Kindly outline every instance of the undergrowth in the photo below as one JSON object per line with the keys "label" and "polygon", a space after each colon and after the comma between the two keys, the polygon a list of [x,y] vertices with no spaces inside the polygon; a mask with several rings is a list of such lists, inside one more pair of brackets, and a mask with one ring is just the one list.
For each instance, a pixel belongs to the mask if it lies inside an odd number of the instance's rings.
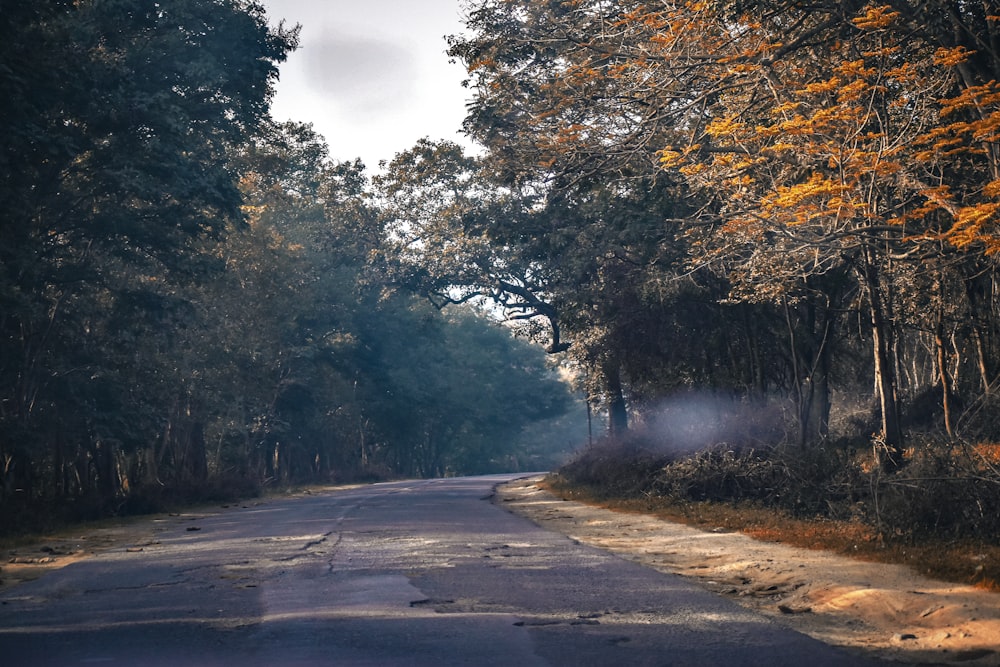
{"label": "undergrowth", "polygon": [[738,530],[755,538],[829,550],[867,560],[904,564],[934,578],[1000,591],[1000,445],[970,445],[934,442],[918,443],[908,451],[904,465],[891,473],[877,464],[872,448],[845,441],[807,449],[783,447],[764,448],[717,446],[695,452],[673,453],[657,451],[653,444],[638,437],[623,441],[604,441],[589,448],[547,479],[546,485],[558,495],[623,511],[644,512],[702,527]]}

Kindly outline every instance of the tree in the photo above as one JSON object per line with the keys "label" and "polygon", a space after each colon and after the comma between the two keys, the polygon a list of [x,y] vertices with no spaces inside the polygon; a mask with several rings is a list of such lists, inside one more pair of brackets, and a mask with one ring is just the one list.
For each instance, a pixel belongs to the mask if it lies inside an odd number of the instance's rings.
{"label": "tree", "polygon": [[515,464],[519,449],[510,444],[522,427],[563,410],[568,397],[562,384],[551,380],[541,363],[500,330],[475,317],[443,316],[439,310],[393,281],[401,274],[385,246],[384,231],[361,162],[332,163],[322,140],[307,126],[284,124],[242,153],[248,231],[230,238],[219,250],[226,255],[226,279],[215,282],[202,301],[221,311],[215,339],[225,343],[224,357],[239,359],[239,364],[221,364],[231,395],[223,399],[224,413],[235,416],[219,423],[220,436],[233,444],[232,462],[249,461],[261,477],[282,482],[375,475],[425,476],[506,469]]}
{"label": "tree", "polygon": [[466,63],[476,95],[465,129],[487,148],[486,162],[504,181],[551,192],[580,193],[594,182],[626,184],[655,177],[674,183],[675,215],[661,214],[662,225],[676,225],[687,242],[692,270],[713,269],[733,284],[728,298],[773,303],[786,308],[795,391],[803,439],[822,435],[825,392],[831,324],[863,296],[868,311],[872,366],[881,419],[880,437],[892,462],[899,462],[904,437],[899,415],[900,294],[928,265],[928,258],[942,257],[937,266],[959,266],[946,256],[972,252],[993,257],[997,210],[993,187],[995,122],[996,26],[985,7],[947,3],[832,3],[682,2],[674,3],[581,1],[552,3],[481,1],[469,6],[470,35],[452,39],[451,53]]}
{"label": "tree", "polygon": [[[789,6],[762,19],[734,18],[739,29],[727,60],[738,74],[726,73],[727,90],[719,96],[700,136],[685,148],[671,147],[663,156],[664,166],[679,169],[706,189],[722,195],[716,209],[725,220],[719,245],[733,249],[732,240],[745,247],[735,256],[755,258],[748,264],[765,269],[754,277],[755,283],[799,280],[849,267],[867,300],[872,335],[875,384],[882,422],[881,436],[892,462],[899,463],[903,439],[898,404],[897,294],[908,279],[915,257],[926,258],[948,252],[936,242],[947,238],[955,249],[965,249],[996,209],[993,204],[963,195],[966,205],[949,204],[952,188],[977,180],[951,158],[975,149],[966,141],[987,132],[985,118],[973,122],[979,129],[961,139],[940,139],[964,132],[966,120],[953,126],[945,118],[974,94],[959,74],[967,56],[966,48],[912,37],[913,26],[894,7],[859,3],[858,7],[839,5],[805,11]],[[986,253],[991,252],[989,240],[978,236]],[[788,294],[788,287],[777,286],[778,293]],[[944,208],[951,216],[937,215]]]}
{"label": "tree", "polygon": [[[4,143],[0,159],[0,204],[5,212],[0,230],[5,242],[0,250],[0,386],[4,387],[0,411],[0,458],[4,463],[3,502],[10,502],[17,487],[29,501],[36,495],[84,493],[93,478],[105,504],[122,493],[125,478],[120,471],[121,428],[109,430],[110,420],[121,419],[142,400],[136,386],[116,387],[115,380],[135,382],[144,363],[157,367],[155,346],[126,349],[130,335],[182,311],[176,288],[211,271],[215,262],[198,251],[200,237],[218,235],[239,222],[241,201],[228,157],[229,148],[247,139],[264,122],[279,63],[296,43],[296,31],[269,28],[260,5],[235,1],[158,3],[139,0],[95,0],[6,7],[0,20],[0,92],[11,102],[0,123]],[[148,443],[156,439],[155,419],[143,409],[127,437]],[[185,378],[162,379],[169,391],[184,395]]]}
{"label": "tree", "polygon": [[425,139],[412,148],[397,155],[389,164],[387,173],[375,179],[375,184],[384,203],[383,214],[388,231],[389,253],[400,258],[397,281],[429,296],[440,306],[489,299],[503,309],[508,318],[527,321],[540,316],[547,320],[550,331],[549,351],[563,351],[558,314],[546,298],[551,278],[546,269],[513,243],[496,242],[491,238],[502,226],[513,228],[517,222],[535,219],[532,197],[519,195],[485,178],[477,161],[465,155],[461,147],[451,142],[433,143]]}
{"label": "tree", "polygon": [[487,148],[481,177],[522,197],[531,216],[493,218],[480,235],[509,255],[530,257],[534,274],[547,277],[546,298],[574,343],[573,354],[590,369],[595,395],[602,395],[611,414],[610,429],[619,434],[627,428],[626,393],[641,397],[643,380],[672,356],[664,341],[682,339],[680,332],[693,329],[694,323],[663,318],[671,310],[697,318],[705,297],[692,299],[699,307],[674,308],[685,291],[675,286],[689,284],[693,292],[711,290],[717,283],[690,281],[695,272],[684,267],[689,250],[684,236],[668,223],[695,215],[700,205],[674,176],[658,169],[658,149],[677,132],[669,98],[679,87],[655,88],[646,63],[631,58],[639,48],[626,39],[643,3],[568,2],[546,3],[483,1],[471,5],[468,24],[473,35],[452,38],[450,54],[466,62],[476,94],[464,129]]}

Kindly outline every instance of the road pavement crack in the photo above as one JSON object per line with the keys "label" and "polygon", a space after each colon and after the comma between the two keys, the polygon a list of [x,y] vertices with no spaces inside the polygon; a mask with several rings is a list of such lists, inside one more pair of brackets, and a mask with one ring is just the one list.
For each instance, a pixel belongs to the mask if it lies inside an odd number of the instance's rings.
{"label": "road pavement crack", "polygon": [[301,549],[304,550],[308,550],[314,547],[324,543],[335,531],[329,531],[317,539],[306,543]]}

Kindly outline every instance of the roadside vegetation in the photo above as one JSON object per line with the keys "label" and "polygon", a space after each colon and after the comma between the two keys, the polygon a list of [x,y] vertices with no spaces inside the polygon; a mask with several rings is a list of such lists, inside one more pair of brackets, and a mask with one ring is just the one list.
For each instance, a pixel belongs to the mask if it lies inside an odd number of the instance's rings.
{"label": "roadside vegetation", "polygon": [[[259,4],[240,0],[157,2],[58,1],[5,6],[0,19],[0,92],[8,102],[0,122],[0,533],[38,530],[59,522],[160,510],[181,504],[250,496],[293,485],[550,468],[577,438],[557,422],[578,402],[540,348],[517,338],[474,304],[444,311],[401,277],[385,243],[389,228],[364,164],[331,160],[327,144],[306,124],[277,122],[268,115],[279,66],[297,43],[298,29],[269,18]],[[522,434],[529,427],[547,437],[530,441]]]}
{"label": "roadside vegetation", "polygon": [[889,473],[879,468],[869,442],[834,441],[806,450],[787,446],[755,447],[745,443],[717,443],[696,452],[668,453],[661,442],[635,437],[624,440],[600,442],[578,454],[573,460],[545,479],[545,486],[564,498],[587,502],[621,511],[647,513],[710,530],[735,530],[765,541],[777,541],[807,548],[824,549],[865,560],[903,564],[931,577],[1000,591],[1000,463],[1000,446],[949,444],[930,439],[906,452],[904,465]]}

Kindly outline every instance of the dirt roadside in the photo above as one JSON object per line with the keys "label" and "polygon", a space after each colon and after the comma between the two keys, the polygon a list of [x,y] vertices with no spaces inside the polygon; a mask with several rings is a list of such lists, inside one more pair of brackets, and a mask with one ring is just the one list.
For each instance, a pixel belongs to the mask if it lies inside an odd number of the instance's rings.
{"label": "dirt roadside", "polygon": [[[3,546],[0,550],[0,603],[11,593],[10,589],[22,583],[36,579],[48,573],[97,554],[112,551],[142,551],[147,547],[158,544],[157,536],[172,526],[183,525],[228,507],[224,505],[211,508],[200,508],[178,513],[150,515],[118,519],[111,519],[64,529],[42,536],[33,537]],[[259,504],[259,500],[250,504]]]}
{"label": "dirt roadside", "polygon": [[645,515],[622,513],[561,499],[536,486],[540,478],[527,478],[500,486],[496,498],[505,508],[544,527],[659,570],[696,579],[701,585],[819,640],[901,664],[968,665],[1000,665],[1000,595],[972,588],[928,579],[905,567],[864,562],[824,552],[759,541],[735,532],[707,532]]}

